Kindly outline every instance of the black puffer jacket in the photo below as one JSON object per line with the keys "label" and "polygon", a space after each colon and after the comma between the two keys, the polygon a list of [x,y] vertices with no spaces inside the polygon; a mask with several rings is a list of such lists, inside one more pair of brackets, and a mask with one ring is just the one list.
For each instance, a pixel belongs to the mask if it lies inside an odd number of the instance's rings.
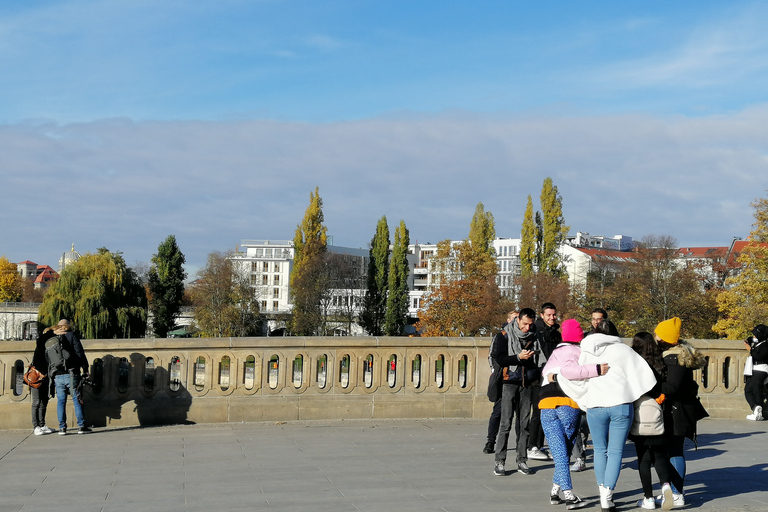
{"label": "black puffer jacket", "polygon": [[702,368],[706,363],[706,359],[692,346],[681,340],[679,344],[664,352],[664,362],[666,366],[666,374],[661,385],[661,391],[665,396],[664,406],[665,422],[665,430],[673,435],[687,437],[695,441],[696,435],[696,422],[708,416],[708,414],[698,399],[698,386],[693,377],[693,370]]}

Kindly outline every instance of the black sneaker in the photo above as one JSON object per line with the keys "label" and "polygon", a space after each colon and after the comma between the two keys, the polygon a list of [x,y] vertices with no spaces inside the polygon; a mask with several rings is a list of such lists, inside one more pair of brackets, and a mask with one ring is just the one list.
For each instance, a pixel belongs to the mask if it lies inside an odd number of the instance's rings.
{"label": "black sneaker", "polygon": [[533,470],[529,468],[526,462],[520,462],[517,464],[518,468],[518,472],[519,472],[526,475],[530,475],[535,474]]}
{"label": "black sneaker", "polygon": [[568,510],[572,510],[581,508],[586,506],[588,503],[578,496],[574,494],[572,498],[565,500],[566,508]]}
{"label": "black sneaker", "polygon": [[81,426],[78,430],[78,434],[85,434],[93,432],[91,431],[93,430],[86,426],[82,427]]}
{"label": "black sneaker", "polygon": [[65,426],[58,431],[58,435],[63,436],[67,434],[67,430]]}
{"label": "black sneaker", "polygon": [[505,466],[504,462],[496,462],[495,466],[494,473],[497,476],[504,476],[506,475]]}
{"label": "black sneaker", "polygon": [[550,496],[550,504],[555,505],[559,505],[563,503],[563,501],[559,494],[559,492],[557,493],[552,493]]}
{"label": "black sneaker", "polygon": [[488,454],[494,453],[495,450],[493,449],[495,448],[494,443],[488,441],[483,449],[483,453]]}

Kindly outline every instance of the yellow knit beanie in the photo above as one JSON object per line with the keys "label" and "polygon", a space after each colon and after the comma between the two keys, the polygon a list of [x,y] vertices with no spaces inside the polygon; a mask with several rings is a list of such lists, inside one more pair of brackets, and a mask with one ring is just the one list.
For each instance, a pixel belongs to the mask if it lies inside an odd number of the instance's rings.
{"label": "yellow knit beanie", "polygon": [[679,317],[674,317],[658,324],[655,330],[655,334],[663,341],[670,344],[677,344],[679,340],[681,325],[681,321]]}

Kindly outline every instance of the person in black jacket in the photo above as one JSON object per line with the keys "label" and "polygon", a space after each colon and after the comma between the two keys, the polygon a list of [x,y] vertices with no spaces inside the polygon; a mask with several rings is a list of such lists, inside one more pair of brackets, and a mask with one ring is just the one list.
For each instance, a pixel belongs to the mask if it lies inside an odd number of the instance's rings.
{"label": "person in black jacket", "polygon": [[51,363],[50,354],[45,353],[49,364],[49,376],[53,381],[58,401],[57,408],[59,427],[59,435],[67,435],[66,400],[67,395],[71,395],[75,414],[79,428],[78,434],[90,433],[91,429],[86,426],[82,408],[80,385],[81,379],[87,378],[89,367],[87,358],[80,340],[67,319],[62,319],[58,323],[53,332],[60,337],[69,357],[64,368],[56,368]]}
{"label": "person in black jacket", "polygon": [[[562,341],[561,333],[559,332],[560,326],[557,322],[558,318],[556,306],[550,302],[541,305],[539,316],[535,323],[538,343],[541,351],[537,361],[539,368],[543,368],[552,352]],[[530,423],[530,431],[527,455],[530,460],[551,460],[551,456],[542,449],[544,444],[545,438],[541,425],[540,410],[538,406],[540,389],[543,384],[540,380],[532,386],[532,411]]]}
{"label": "person in black jacket", "polygon": [[750,420],[759,421],[764,420],[763,407],[765,399],[764,392],[765,383],[768,378],[768,327],[762,324],[755,326],[752,332],[753,336],[746,339],[745,343],[752,359],[753,368],[751,377],[747,380],[745,387],[745,397],[752,411],[746,418]]}
{"label": "person in black jacket", "polygon": [[49,434],[55,431],[47,426],[45,419],[49,397],[50,380],[48,377],[48,363],[45,356],[45,344],[47,340],[54,336],[52,328],[47,328],[38,337],[36,341],[36,346],[32,360],[32,365],[40,372],[46,375],[38,389],[30,386],[30,392],[32,400],[32,406],[31,410],[34,435],[40,435]]}
{"label": "person in black jacket", "polygon": [[519,417],[520,430],[516,445],[518,472],[527,475],[534,474],[527,464],[527,443],[531,410],[531,385],[539,379],[539,371],[534,358],[537,351],[536,330],[534,324],[536,317],[535,311],[529,308],[524,308],[519,312],[519,316],[508,325],[505,336],[496,336],[491,351],[492,362],[500,368],[500,375],[503,381],[501,399],[501,419],[498,436],[495,445],[495,465],[494,474],[498,476],[506,475],[505,467],[509,437],[513,416]]}
{"label": "person in black jacket", "polygon": [[501,368],[493,362],[491,355],[493,344],[497,342],[497,338],[505,340],[507,335],[506,329],[511,327],[511,323],[518,315],[517,311],[510,311],[507,315],[507,320],[500,332],[496,333],[489,349],[488,359],[491,370],[487,395],[490,401],[494,403],[491,415],[489,419],[487,437],[486,443],[483,449],[483,453],[488,454],[495,453],[495,443],[499,430],[501,418],[501,408],[502,380],[500,377]]}
{"label": "person in black jacket", "polygon": [[686,437],[696,443],[696,422],[708,415],[698,399],[698,386],[693,377],[693,371],[706,365],[706,359],[692,346],[679,338],[681,323],[679,318],[675,317],[658,324],[654,332],[655,338],[661,348],[666,369],[666,374],[663,380],[661,390],[663,397],[663,409],[665,417],[665,430],[671,425],[671,435],[668,450],[672,471],[670,476],[673,493],[673,507],[677,508],[685,506],[683,489],[686,472],[686,463],[684,453],[684,445]]}

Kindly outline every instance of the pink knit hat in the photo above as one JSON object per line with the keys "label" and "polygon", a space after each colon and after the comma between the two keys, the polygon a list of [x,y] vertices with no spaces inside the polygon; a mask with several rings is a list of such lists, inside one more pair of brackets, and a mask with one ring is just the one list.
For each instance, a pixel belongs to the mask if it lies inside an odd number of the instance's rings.
{"label": "pink knit hat", "polygon": [[565,320],[561,325],[562,333],[562,340],[566,342],[580,343],[584,337],[583,331],[578,321],[574,319]]}

